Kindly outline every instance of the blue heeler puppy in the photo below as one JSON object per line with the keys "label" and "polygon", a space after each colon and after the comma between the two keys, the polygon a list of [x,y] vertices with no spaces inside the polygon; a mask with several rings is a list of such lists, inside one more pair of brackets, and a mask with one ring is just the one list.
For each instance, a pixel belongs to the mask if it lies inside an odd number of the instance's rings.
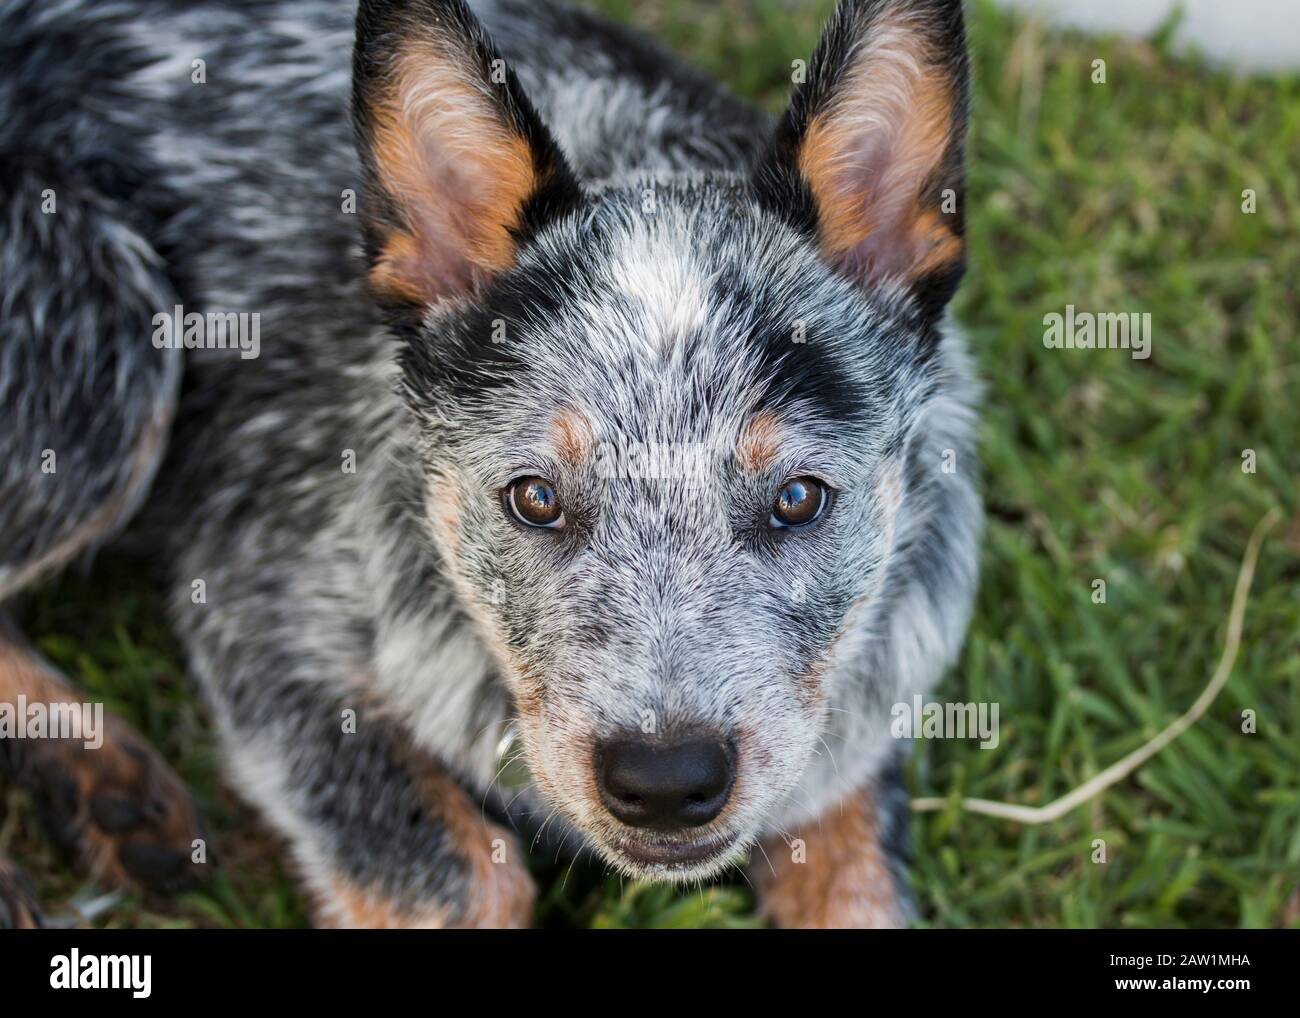
{"label": "blue heeler puppy", "polygon": [[[0,362],[0,595],[11,593],[131,524],[171,578],[174,621],[215,719],[233,784],[286,840],[322,925],[526,925],[534,898],[525,858],[535,843],[593,855],[631,876],[693,882],[749,855],[763,911],[783,925],[893,926],[910,913],[903,875],[906,810],[889,707],[926,691],[959,650],[975,582],[980,512],[973,485],[972,380],[945,308],[962,274],[967,61],[959,0],[843,0],[776,123],[631,32],[547,0],[363,0],[355,17],[333,0],[75,0],[0,4],[3,358]],[[195,815],[162,764],[119,724],[100,756],[53,749],[9,754],[29,787],[67,793],[51,824],[107,876],[166,883],[188,877]],[[157,350],[148,323],[175,308],[260,316],[260,357],[203,343]],[[60,681],[11,636],[0,654],[0,700]],[[13,915],[35,915],[14,886],[0,874]],[[512,757],[525,776],[498,780]]]}

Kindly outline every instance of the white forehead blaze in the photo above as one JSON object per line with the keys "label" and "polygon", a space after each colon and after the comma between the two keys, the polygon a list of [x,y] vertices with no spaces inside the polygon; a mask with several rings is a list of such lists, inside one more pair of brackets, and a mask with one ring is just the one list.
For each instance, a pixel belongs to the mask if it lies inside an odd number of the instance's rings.
{"label": "white forehead blaze", "polygon": [[684,232],[669,226],[654,228],[640,226],[624,237],[609,266],[609,277],[613,289],[631,310],[625,342],[641,345],[648,356],[664,359],[686,336],[705,327],[709,319],[706,275],[692,254],[689,239]]}

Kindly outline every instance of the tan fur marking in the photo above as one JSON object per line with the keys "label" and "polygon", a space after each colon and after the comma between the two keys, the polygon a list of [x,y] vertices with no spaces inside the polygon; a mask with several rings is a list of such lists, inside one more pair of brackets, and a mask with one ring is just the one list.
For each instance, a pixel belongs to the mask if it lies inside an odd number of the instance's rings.
{"label": "tan fur marking", "polygon": [[403,230],[393,230],[385,241],[385,245],[369,272],[369,284],[373,292],[415,303],[423,302],[428,292],[419,282],[419,246],[414,236]]}
{"label": "tan fur marking", "polygon": [[[522,860],[522,849],[514,835],[498,825],[485,820],[481,809],[475,806],[461,787],[439,766],[421,758],[418,764],[426,800],[450,833],[458,854],[468,865],[471,890],[465,913],[456,919],[455,926],[471,928],[527,928],[531,921],[536,890]],[[492,857],[499,847],[504,854],[501,862],[495,862]]]}
{"label": "tan fur marking", "polygon": [[478,72],[455,59],[436,38],[412,44],[396,61],[391,94],[373,113],[373,152],[381,183],[406,220],[407,229],[394,229],[385,240],[369,280],[376,291],[407,300],[432,302],[472,287],[478,275],[496,273],[512,265],[516,248],[512,234],[527,198],[538,189],[538,178],[527,140],[511,131],[474,83]]}
{"label": "tan fur marking", "polygon": [[324,901],[317,902],[315,917],[316,926],[336,930],[445,930],[451,925],[447,921],[447,911],[440,906],[433,906],[423,911],[403,911],[392,901],[376,893],[334,879],[331,889],[332,899],[327,906]]}
{"label": "tan fur marking", "polygon": [[776,461],[780,447],[780,429],[778,420],[775,414],[768,412],[762,412],[752,417],[742,430],[737,443],[736,456],[742,469],[753,472],[761,472],[771,467]]}
{"label": "tan fur marking", "polygon": [[346,882],[339,878],[333,878],[328,895],[318,895],[314,901],[313,922],[319,928],[382,929],[439,929],[450,928],[447,910],[438,904],[419,911],[402,910],[396,903],[380,894]]}
{"label": "tan fur marking", "polygon": [[[327,889],[313,896],[313,920],[317,926],[332,928],[406,929],[526,928],[531,922],[536,890],[521,860],[522,850],[512,833],[486,820],[461,787],[439,766],[413,747],[401,751],[400,760],[417,773],[426,803],[446,829],[468,871],[469,897],[463,912],[458,914],[444,902],[404,903],[375,888],[362,886],[336,874],[328,879]],[[493,862],[494,841],[501,840],[505,854],[501,863]]]}
{"label": "tan fur marking", "polygon": [[963,240],[951,231],[943,215],[938,211],[931,209],[917,216],[912,232],[914,249],[919,256],[913,268],[913,275],[920,277],[935,269],[953,262],[961,257],[963,250]]}
{"label": "tan fur marking", "polygon": [[595,446],[595,432],[588,417],[576,409],[569,407],[561,407],[554,415],[551,422],[551,430],[554,443],[561,459],[570,466],[578,466],[587,460],[593,453]]}
{"label": "tan fur marking", "polygon": [[791,833],[803,842],[806,859],[801,863],[793,861],[791,849],[782,838],[773,837],[765,843],[766,861],[760,857],[753,870],[758,877],[762,912],[777,925],[786,928],[902,928],[905,922],[894,895],[893,884],[879,839],[871,799],[865,791],[828,810],[820,819]]}
{"label": "tan fur marking", "polygon": [[[57,778],[63,787],[63,811],[47,818],[47,823],[59,823],[57,835],[74,847],[80,861],[94,878],[114,886],[133,886],[139,883],[119,862],[119,851],[128,843],[148,843],[188,854],[199,827],[187,791],[158,755],[134,730],[112,714],[103,714],[102,744],[92,750],[76,739],[45,739],[20,742],[16,749],[29,759],[26,773],[33,783]],[[30,703],[77,704],[87,702],[85,696],[0,626],[0,703],[16,704],[20,694]],[[148,822],[123,833],[105,833],[92,820],[89,804],[99,794],[156,804],[157,812]]]}
{"label": "tan fur marking", "polygon": [[517,676],[517,681],[513,696],[517,712],[523,718],[534,719],[541,713],[545,684],[537,675],[532,667],[512,654],[506,654],[512,665],[513,674]]}
{"label": "tan fur marking", "polygon": [[832,257],[842,254],[855,246],[871,232],[870,216],[860,193],[846,191],[840,186],[838,170],[845,147],[852,143],[826,114],[819,114],[808,125],[800,151],[799,169],[811,189],[818,211],[820,240],[825,253]]}
{"label": "tan fur marking", "polygon": [[428,499],[434,525],[453,557],[459,554],[460,544],[461,504],[461,491],[455,479],[445,474],[440,475]]}
{"label": "tan fur marking", "polygon": [[15,704],[19,695],[24,695],[28,701],[47,703],[82,702],[83,697],[67,683],[42,666],[39,661],[32,653],[6,637],[4,631],[0,628],[0,702]]}
{"label": "tan fur marking", "polygon": [[[959,257],[963,246],[942,213],[921,206],[919,191],[943,157],[949,137],[953,99],[948,82],[938,67],[922,64],[919,74],[910,74],[894,47],[909,47],[905,25],[881,29],[887,41],[866,51],[853,72],[847,100],[813,118],[806,129],[798,164],[818,206],[821,245],[828,258],[835,259],[853,251],[879,229],[896,231],[897,256],[911,279]],[[861,169],[848,161],[867,131],[886,134],[889,154],[883,172],[873,181],[862,181]],[[906,92],[903,102],[873,99],[873,87],[884,74],[892,87]]]}
{"label": "tan fur marking", "polygon": [[507,645],[489,604],[489,598],[495,593],[492,589],[485,590],[463,576],[458,559],[460,548],[459,532],[463,491],[452,475],[442,474],[427,498],[427,513],[439,542],[447,551],[445,561],[449,575],[461,600],[476,623],[485,646],[510,684],[517,712],[523,718],[531,719],[540,713],[545,684],[528,663],[516,655]]}

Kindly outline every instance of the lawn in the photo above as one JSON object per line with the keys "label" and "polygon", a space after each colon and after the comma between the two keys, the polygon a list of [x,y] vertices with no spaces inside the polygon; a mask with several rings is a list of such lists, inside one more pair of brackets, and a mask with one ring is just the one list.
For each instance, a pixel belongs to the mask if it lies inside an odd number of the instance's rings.
{"label": "lawn", "polygon": [[[1133,42],[1057,33],[977,2],[969,12],[975,83],[967,218],[972,266],[956,303],[987,386],[980,446],[989,519],[977,610],[960,665],[944,680],[938,698],[999,703],[1002,741],[994,751],[964,741],[918,743],[908,779],[914,795],[952,798],[951,809],[916,816],[914,878],[925,926],[1300,926],[1300,272],[1300,79],[1240,79],[1168,53],[1164,41]],[[32,874],[53,917],[69,922],[89,904],[96,926],[303,925],[304,905],[263,828],[220,781],[208,723],[191,693],[152,586],[132,564],[107,559],[35,597],[27,627],[45,653],[151,736],[190,784],[209,818],[221,866],[210,884],[171,903],[125,896],[109,901],[52,857],[19,794],[0,787],[0,841]],[[774,110],[782,105],[793,61],[810,51],[832,0],[604,0],[600,7],[651,30],[693,61]],[[1271,508],[1281,515],[1262,548],[1233,677],[1202,721],[1130,778],[1056,822],[1030,827],[958,810],[961,795],[1039,806],[1057,798],[1148,739],[1195,700],[1218,660],[1239,563],[1252,529]],[[542,864],[540,922],[549,925],[640,926],[753,925],[752,900],[744,883],[682,893]],[[1122,351],[1045,349],[1043,316],[1073,303],[1080,310],[1149,312],[1153,331],[1152,357],[1138,361]],[[1093,83],[1096,59],[1105,60],[1105,83]],[[1105,580],[1106,603],[1095,603],[1095,580]],[[1243,191],[1253,192],[1255,212],[1243,212]]]}

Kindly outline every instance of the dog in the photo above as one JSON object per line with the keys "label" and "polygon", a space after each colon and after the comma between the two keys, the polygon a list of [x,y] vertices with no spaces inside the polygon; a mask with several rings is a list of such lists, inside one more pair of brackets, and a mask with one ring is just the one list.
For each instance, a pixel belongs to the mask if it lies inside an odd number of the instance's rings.
{"label": "dog", "polygon": [[[969,74],[960,0],[841,0],[809,62],[794,61],[791,104],[775,121],[631,31],[551,0],[319,0],[67,0],[0,3],[0,186],[4,192],[0,385],[0,598],[8,598],[118,535],[144,542],[167,578],[170,615],[217,728],[230,782],[286,843],[319,926],[512,927],[528,925],[535,896],[526,856],[543,844],[644,879],[694,883],[748,862],[763,915],[787,927],[898,927],[915,915],[905,879],[908,805],[889,707],[926,691],[957,656],[974,598],[981,519],[973,438],[977,387],[947,306],[965,270],[963,153]],[[182,785],[137,734],[110,718],[102,748],[8,740],[4,757],[60,840],[105,880],[173,888],[203,871],[190,850],[202,828]],[[0,702],[79,699],[11,628],[0,642]],[[39,911],[10,864],[0,883],[11,924],[37,923]]]}

